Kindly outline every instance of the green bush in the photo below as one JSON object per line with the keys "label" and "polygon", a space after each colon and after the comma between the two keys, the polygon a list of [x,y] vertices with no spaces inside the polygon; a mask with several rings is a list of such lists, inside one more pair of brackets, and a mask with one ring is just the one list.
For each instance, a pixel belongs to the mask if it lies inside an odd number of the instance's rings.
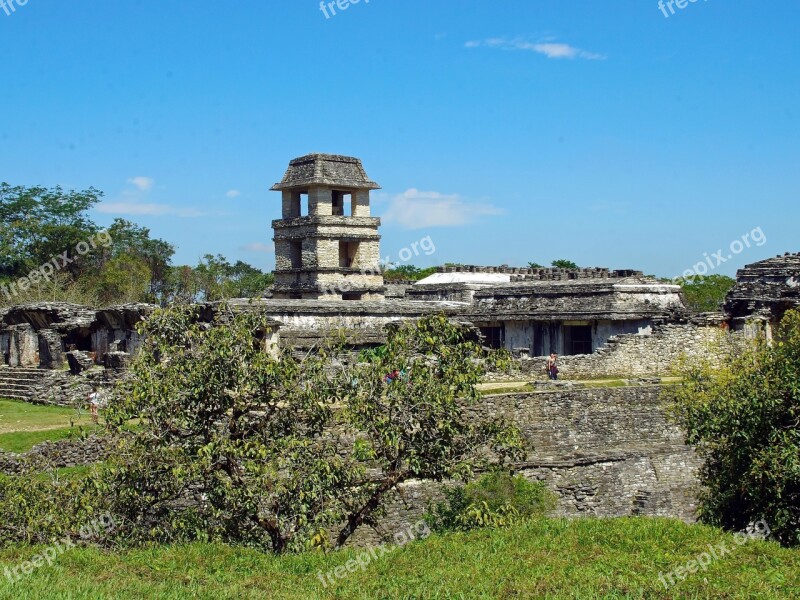
{"label": "green bush", "polygon": [[704,461],[701,471],[700,518],[707,523],[732,530],[743,530],[752,522],[762,519],[767,522],[775,538],[785,545],[800,544],[800,310],[787,312],[771,343],[761,338],[752,347],[736,350],[721,369],[701,361],[686,365],[683,384],[668,389],[667,396],[675,405],[676,418],[685,431],[687,442],[695,446]]}
{"label": "green bush", "polygon": [[459,530],[466,531],[481,527],[504,527],[529,518],[544,515],[555,507],[555,495],[541,482],[531,482],[523,476],[500,471],[495,471],[483,475],[479,479],[464,486],[454,486],[444,489],[445,501],[436,504],[429,509],[426,519],[432,529],[439,532]]}

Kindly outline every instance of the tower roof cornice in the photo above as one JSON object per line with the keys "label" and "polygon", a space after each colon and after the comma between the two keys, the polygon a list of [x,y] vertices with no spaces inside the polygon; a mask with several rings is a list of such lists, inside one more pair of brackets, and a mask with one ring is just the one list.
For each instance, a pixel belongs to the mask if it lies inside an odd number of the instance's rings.
{"label": "tower roof cornice", "polygon": [[379,185],[368,178],[360,159],[341,155],[317,153],[312,153],[291,160],[282,180],[271,187],[272,191],[278,191],[292,189],[301,189],[314,185],[348,189],[380,189]]}

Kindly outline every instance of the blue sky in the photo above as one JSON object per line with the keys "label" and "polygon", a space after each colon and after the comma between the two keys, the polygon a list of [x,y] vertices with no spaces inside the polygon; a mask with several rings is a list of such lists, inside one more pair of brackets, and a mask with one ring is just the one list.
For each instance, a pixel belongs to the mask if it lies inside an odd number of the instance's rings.
{"label": "blue sky", "polygon": [[[270,220],[279,217],[280,197],[267,189],[280,179],[290,159],[313,151],[357,155],[382,189],[374,195],[374,213],[384,217],[382,254],[396,261],[401,249],[429,235],[437,252],[411,260],[421,266],[449,262],[521,265],[567,257],[582,265],[637,269],[674,277],[722,248],[725,261],[712,272],[731,274],[741,265],[788,251],[799,251],[800,183],[800,5],[796,1],[712,0],[689,3],[666,18],[655,0],[579,1],[553,0],[365,0],[325,17],[318,0],[212,2],[204,0],[31,0],[7,14],[1,6],[0,180],[13,184],[100,188],[106,195],[94,218],[104,225],[118,216],[134,220],[178,247],[174,262],[194,264],[203,253],[216,253],[272,269]],[[731,243],[758,228],[760,241],[727,260]]]}

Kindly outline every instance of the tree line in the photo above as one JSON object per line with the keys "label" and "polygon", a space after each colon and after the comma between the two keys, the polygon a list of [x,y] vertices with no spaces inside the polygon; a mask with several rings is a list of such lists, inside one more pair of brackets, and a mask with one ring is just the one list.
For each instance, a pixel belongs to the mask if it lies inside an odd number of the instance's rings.
{"label": "tree line", "polygon": [[90,305],[136,302],[147,302],[162,305],[219,300],[224,298],[261,296],[273,279],[272,275],[240,260],[232,263],[221,255],[206,254],[196,265],[173,265],[175,246],[164,240],[152,237],[149,229],[119,217],[105,230],[90,218],[88,211],[102,199],[102,192],[93,188],[82,191],[66,191],[60,188],[12,186],[2,182],[0,190],[0,304],[9,305],[33,301],[68,301]]}

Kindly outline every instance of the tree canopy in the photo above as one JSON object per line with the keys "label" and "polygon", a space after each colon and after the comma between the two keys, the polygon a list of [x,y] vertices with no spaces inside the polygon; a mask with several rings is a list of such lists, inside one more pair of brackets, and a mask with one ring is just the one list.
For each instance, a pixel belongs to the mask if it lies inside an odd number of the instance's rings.
{"label": "tree canopy", "polygon": [[171,265],[175,247],[166,241],[152,237],[149,229],[119,217],[104,230],[90,218],[88,211],[102,199],[102,192],[92,188],[79,192],[55,188],[11,186],[3,182],[0,186],[0,284],[5,284],[8,291],[0,299],[6,305],[32,301],[59,300],[92,305],[104,305],[129,302],[147,302],[165,305],[172,302],[190,302],[237,297],[260,297],[272,281],[272,276],[242,261],[231,264],[221,255],[205,255],[195,267]]}
{"label": "tree canopy", "polygon": [[688,443],[695,444],[704,460],[700,478],[704,486],[701,498],[701,518],[708,523],[740,531],[750,523],[764,518],[777,539],[787,545],[800,543],[800,310],[787,312],[772,344],[762,338],[751,347],[732,351],[726,364],[721,370],[699,361],[684,367],[685,383],[672,389],[670,395],[676,403],[676,417],[686,432]]}
{"label": "tree canopy", "polygon": [[366,355],[355,365],[336,344],[299,358],[287,351],[274,358],[268,350],[268,323],[260,313],[222,310],[215,327],[196,322],[195,307],[175,308],[157,312],[142,327],[145,343],[109,410],[110,421],[120,429],[134,417],[142,424],[126,437],[125,450],[112,458],[100,489],[121,524],[120,535],[132,541],[177,541],[209,539],[262,546],[277,552],[305,549],[311,545],[342,546],[362,523],[371,523],[399,485],[412,478],[439,480],[466,476],[486,461],[490,449],[500,460],[520,455],[523,444],[519,430],[499,420],[475,417],[468,409],[480,396],[475,387],[487,362],[505,360],[504,355],[489,355],[444,317],[431,317],[394,328],[383,351]]}
{"label": "tree canopy", "polygon": [[695,312],[712,312],[721,310],[726,297],[736,283],[735,279],[724,275],[716,274],[704,276],[694,276],[686,278],[679,278],[675,281],[681,286],[688,307]]}

